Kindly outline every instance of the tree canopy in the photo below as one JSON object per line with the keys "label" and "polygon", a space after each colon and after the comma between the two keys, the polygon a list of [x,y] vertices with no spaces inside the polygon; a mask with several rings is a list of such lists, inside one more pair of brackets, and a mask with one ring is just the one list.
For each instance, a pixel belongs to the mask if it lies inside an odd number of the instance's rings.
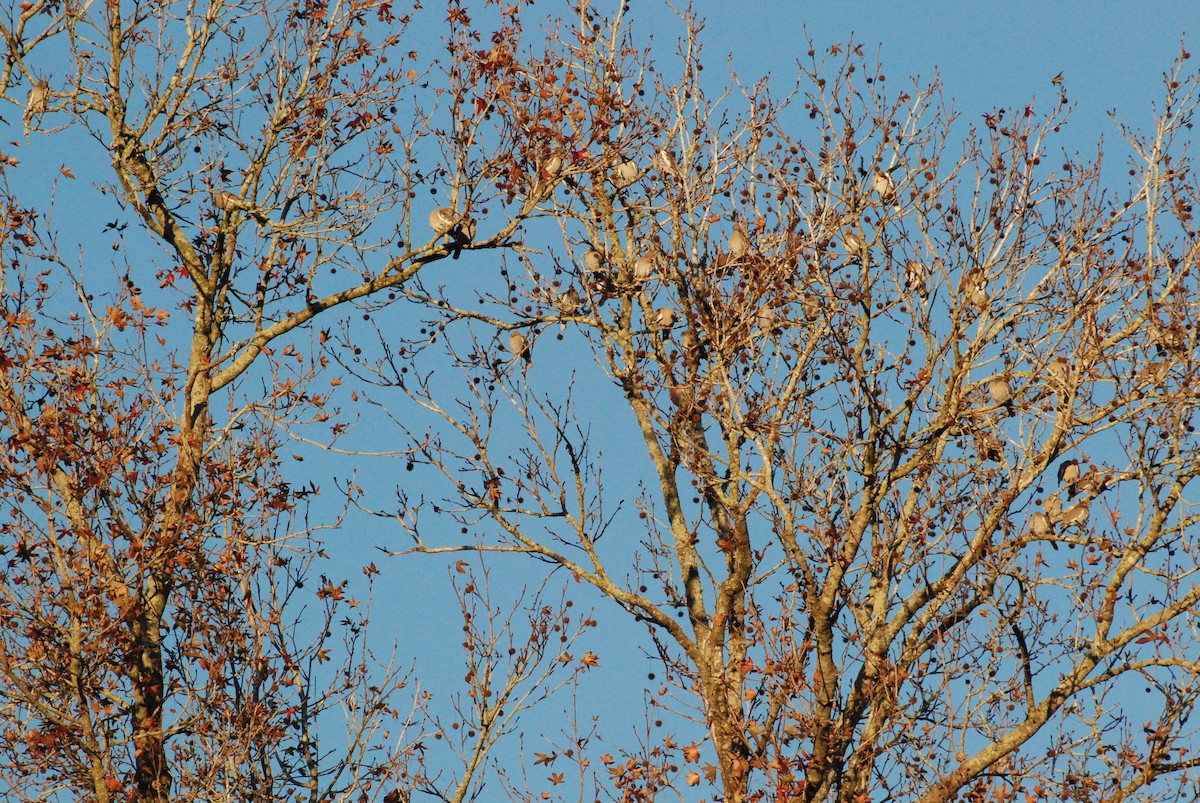
{"label": "tree canopy", "polygon": [[[680,12],[676,53],[651,45],[633,10],[577,3],[536,30],[522,5],[428,12],[379,0],[88,3],[36,0],[0,13],[10,140],[2,165],[0,376],[0,777],[13,800],[581,800],[870,801],[1175,799],[1196,794],[1197,526],[1197,173],[1188,151],[1200,79],[1184,49],[1165,73],[1148,130],[1117,123],[1119,142],[1079,154],[1062,145],[1072,108],[1067,81],[1054,79],[1051,99],[961,119],[937,79],[895,78],[860,43],[802,44],[791,80],[713,79],[697,15]],[[447,570],[461,628],[435,646],[395,641],[398,612],[373,604],[373,588]],[[627,669],[621,679],[646,697],[637,736],[588,690],[606,648],[603,632],[641,641],[654,670]],[[446,701],[428,691],[416,656],[449,645],[460,651],[462,694]],[[381,551],[350,581],[339,537],[369,520],[382,527]],[[337,482],[302,481],[296,454],[325,454]],[[58,174],[22,153],[53,142]],[[568,726],[540,717],[552,695]]]}

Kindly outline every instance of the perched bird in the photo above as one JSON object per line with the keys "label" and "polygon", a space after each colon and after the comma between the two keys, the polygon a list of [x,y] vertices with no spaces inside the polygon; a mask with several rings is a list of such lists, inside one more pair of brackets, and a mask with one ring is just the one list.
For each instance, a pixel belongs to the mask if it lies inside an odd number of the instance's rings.
{"label": "perched bird", "polygon": [[1035,536],[1042,537],[1051,534],[1053,530],[1051,520],[1045,513],[1039,512],[1035,512],[1029,519],[1030,532]]}
{"label": "perched bird", "polygon": [[564,315],[570,316],[576,314],[581,302],[581,296],[574,287],[570,287],[559,295],[557,301],[560,312]]}
{"label": "perched bird", "polygon": [[1046,368],[1046,374],[1052,391],[1060,395],[1065,392],[1069,384],[1071,369],[1068,360],[1062,356],[1057,356],[1050,361]]}
{"label": "perched bird", "polygon": [[212,194],[215,207],[225,212],[240,211],[244,212],[261,224],[266,222],[266,216],[260,211],[254,209],[245,199],[226,190],[213,190]]}
{"label": "perched bird", "polygon": [[1003,444],[999,438],[991,433],[977,432],[975,435],[975,443],[978,455],[981,459],[996,462],[1003,462]]}
{"label": "perched bird", "polygon": [[453,208],[448,207],[436,208],[430,213],[429,220],[430,227],[436,236],[441,236],[449,234],[456,225],[458,218]]}
{"label": "perched bird", "polygon": [[1061,499],[1056,493],[1047,497],[1043,504],[1043,509],[1046,515],[1053,524],[1061,519],[1063,506]]}
{"label": "perched bird", "polygon": [[528,339],[522,332],[514,330],[509,337],[509,347],[515,358],[520,358],[530,365],[532,358],[532,345]]}
{"label": "perched bird", "polygon": [[820,317],[823,307],[821,299],[817,295],[810,293],[806,293],[802,299],[801,304],[801,309],[806,319],[810,321],[815,320]]}
{"label": "perched bird", "polygon": [[872,182],[872,187],[873,191],[879,194],[882,198],[887,199],[894,197],[896,187],[891,175],[885,171],[879,170],[874,175]]}
{"label": "perched bird", "polygon": [[842,237],[842,242],[849,255],[857,257],[867,257],[869,254],[869,249],[866,242],[863,237],[854,232],[845,232]]}
{"label": "perched bird", "polygon": [[583,264],[586,270],[590,272],[599,272],[605,263],[604,255],[598,250],[594,248],[590,248],[583,254]]}
{"label": "perched bird", "polygon": [[451,240],[451,257],[457,260],[461,254],[462,246],[471,242],[474,238],[476,231],[476,225],[474,220],[467,212],[459,213],[450,207],[443,207],[432,210],[429,217],[429,224],[436,237],[449,236]]}
{"label": "perched bird", "polygon": [[[474,241],[476,233],[476,220],[468,214],[465,214],[457,226],[457,230],[451,233],[460,244],[468,244]],[[457,258],[457,251],[454,257]]]}
{"label": "perched bird", "polygon": [[1077,483],[1080,475],[1080,471],[1077,459],[1069,459],[1060,463],[1057,473],[1057,478],[1060,484],[1066,486],[1068,490],[1068,499],[1073,499],[1076,494]]}
{"label": "perched bird", "polygon": [[212,193],[215,206],[223,211],[245,210],[248,206],[243,199],[226,190],[214,190]]}
{"label": "perched bird", "polygon": [[735,258],[742,258],[750,251],[750,240],[744,224],[739,221],[734,223],[733,229],[728,241],[728,250],[730,255]]}
{"label": "perched bird", "polygon": [[542,174],[545,178],[552,179],[557,178],[562,172],[564,165],[563,157],[557,154],[553,154],[544,163],[541,170]]}
{"label": "perched bird", "polygon": [[676,319],[676,313],[671,307],[662,307],[654,311],[651,323],[653,328],[657,330],[668,330],[672,328]]}
{"label": "perched bird", "polygon": [[777,322],[777,314],[774,308],[770,305],[766,304],[757,311],[755,318],[755,322],[760,331],[769,334],[774,330]]}
{"label": "perched bird", "polygon": [[657,266],[655,257],[648,253],[641,256],[634,262],[633,271],[633,278],[638,283],[644,283],[654,278]]}
{"label": "perched bird", "polygon": [[983,282],[978,282],[971,290],[968,297],[970,303],[978,312],[984,312],[990,308],[990,298],[988,294],[987,289]]}
{"label": "perched bird", "polygon": [[638,163],[632,159],[618,164],[614,170],[613,178],[614,184],[621,188],[626,187],[636,181],[640,173],[640,169]]}
{"label": "perched bird", "polygon": [[47,110],[49,97],[49,85],[47,81],[34,80],[28,93],[23,119],[25,135],[28,136],[32,124],[36,117],[38,123]]}
{"label": "perched bird", "polygon": [[1154,343],[1157,352],[1160,356],[1170,352],[1178,352],[1186,349],[1186,335],[1179,325],[1173,322],[1163,323],[1155,313],[1148,319],[1148,327],[1151,339]]}
{"label": "perched bird", "polygon": [[680,170],[671,150],[665,147],[656,150],[652,163],[661,173],[675,177],[680,176]]}
{"label": "perched bird", "polygon": [[1156,361],[1149,364],[1137,374],[1136,380],[1137,386],[1148,385],[1160,386],[1164,384],[1169,376],[1171,364],[1166,361]]}
{"label": "perched bird", "polygon": [[1063,513],[1061,519],[1062,526],[1076,526],[1081,528],[1087,524],[1090,514],[1090,507],[1091,499],[1087,497],[1083,497]]}
{"label": "perched bird", "polygon": [[988,385],[988,390],[992,399],[995,404],[1004,406],[1007,416],[1013,415],[1013,391],[1010,383],[1004,376],[998,375],[991,378]]}
{"label": "perched bird", "polygon": [[1075,484],[1077,491],[1091,498],[1098,496],[1107,488],[1112,476],[1091,466],[1088,471],[1081,474]]}
{"label": "perched bird", "polygon": [[691,363],[704,359],[707,355],[702,343],[697,335],[689,329],[685,329],[680,339],[680,343],[683,349],[685,358]]}
{"label": "perched bird", "polygon": [[929,267],[921,262],[913,260],[906,263],[905,268],[905,290],[912,295],[917,295],[924,299],[928,297],[928,289]]}

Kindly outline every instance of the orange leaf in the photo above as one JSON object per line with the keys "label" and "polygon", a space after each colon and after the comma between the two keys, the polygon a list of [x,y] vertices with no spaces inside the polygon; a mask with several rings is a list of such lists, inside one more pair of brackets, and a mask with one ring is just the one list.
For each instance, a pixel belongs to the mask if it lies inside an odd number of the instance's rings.
{"label": "orange leaf", "polygon": [[685,782],[687,786],[697,786],[700,782],[701,779],[699,774],[694,771],[689,771],[686,776],[686,780]]}
{"label": "orange leaf", "polygon": [[68,178],[75,178],[75,177],[71,170],[64,164],[60,167],[60,171],[62,175]]}
{"label": "orange leaf", "polygon": [[586,666],[591,667],[598,666],[599,660],[598,656],[590,651],[587,651],[580,659],[580,663]]}

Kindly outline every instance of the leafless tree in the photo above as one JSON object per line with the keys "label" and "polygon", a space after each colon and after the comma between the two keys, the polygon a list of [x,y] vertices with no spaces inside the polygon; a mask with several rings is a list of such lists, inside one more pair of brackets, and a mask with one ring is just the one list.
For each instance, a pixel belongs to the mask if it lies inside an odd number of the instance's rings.
{"label": "leafless tree", "polygon": [[[956,118],[936,82],[894,81],[856,45],[809,50],[794,86],[781,96],[767,83],[732,83],[716,97],[703,77],[697,20],[687,15],[678,58],[666,69],[642,48],[631,20],[582,3],[577,18],[560,21],[542,47],[504,31],[484,60],[464,44],[480,38],[467,19],[455,28],[448,83],[494,122],[481,143],[519,129],[526,143],[487,200],[491,218],[523,219],[523,248],[508,253],[499,275],[408,283],[401,292],[424,316],[402,341],[389,318],[383,359],[353,355],[361,327],[348,328],[338,355],[379,403],[396,408],[398,390],[416,407],[396,419],[421,483],[443,482],[442,495],[402,494],[396,519],[413,540],[398,551],[520,553],[572,572],[650,630],[670,682],[651,704],[695,719],[695,743],[649,739],[640,757],[609,768],[624,799],[652,799],[667,789],[713,782],[724,800],[1174,799],[1197,790],[1191,714],[1197,690],[1195,480],[1196,288],[1195,171],[1185,149],[1200,82],[1183,53],[1169,72],[1150,132],[1120,127],[1127,166],[1116,172],[1111,156],[1060,153],[1071,104],[1060,82],[1049,103],[994,110],[977,123]],[[423,517],[452,517],[469,536],[459,544],[429,535]],[[637,507],[625,510],[632,444],[645,449]],[[503,344],[519,330],[537,358],[527,367]],[[600,415],[625,434],[598,440],[589,422]],[[1077,461],[1081,475],[1066,484],[1057,475],[1063,461]],[[613,548],[611,538],[636,527],[641,541]],[[562,231],[558,248],[544,241],[550,220]]]}

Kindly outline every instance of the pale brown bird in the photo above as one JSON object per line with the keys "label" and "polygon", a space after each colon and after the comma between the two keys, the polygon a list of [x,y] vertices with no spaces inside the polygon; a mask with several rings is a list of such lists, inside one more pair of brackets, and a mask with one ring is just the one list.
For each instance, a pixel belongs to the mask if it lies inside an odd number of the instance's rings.
{"label": "pale brown bird", "polygon": [[514,330],[509,337],[509,347],[515,358],[520,358],[530,365],[532,358],[532,345],[526,336],[519,331]]}
{"label": "pale brown bird", "polygon": [[1050,518],[1045,514],[1041,512],[1035,512],[1029,519],[1030,532],[1035,536],[1042,537],[1051,534],[1053,530]]}
{"label": "pale brown bird", "polygon": [[670,149],[664,147],[656,150],[652,163],[661,173],[675,177],[680,176],[680,170],[673,154]]}
{"label": "pale brown bird", "polygon": [[471,242],[475,238],[476,226],[474,219],[467,213],[457,213],[452,207],[442,207],[433,210],[429,217],[429,224],[436,237],[449,236],[451,240],[451,257],[457,260],[461,254],[463,245]]}
{"label": "pale brown bird", "polygon": [[905,268],[905,290],[910,294],[919,296],[923,299],[928,297],[928,287],[929,269],[927,265],[921,262],[913,260],[906,263]]}
{"label": "pale brown bird", "polygon": [[810,321],[815,320],[820,317],[823,307],[821,299],[816,295],[812,293],[806,293],[802,299],[801,304],[801,309],[806,319]]}
{"label": "pale brown bird", "polygon": [[564,315],[569,316],[573,315],[577,312],[581,302],[581,297],[577,290],[573,287],[569,287],[567,290],[560,294],[557,301],[560,312]]}
{"label": "pale brown bird", "polygon": [[733,229],[728,241],[728,250],[730,255],[735,258],[743,258],[750,250],[750,242],[747,230],[744,225],[740,221],[734,223]]}
{"label": "pale brown bird", "polygon": [[1047,365],[1046,372],[1047,378],[1050,384],[1052,391],[1061,395],[1065,391],[1068,386],[1071,370],[1070,364],[1066,358],[1062,356],[1057,356]]}
{"label": "pale brown bird", "polygon": [[447,207],[433,209],[429,216],[429,224],[431,228],[436,236],[441,236],[449,234],[456,224],[458,219],[454,209]]}
{"label": "pale brown bird", "polygon": [[589,248],[583,255],[583,263],[586,270],[590,272],[599,272],[605,263],[604,255],[598,250],[594,248]]}
{"label": "pale brown bird", "polygon": [[1013,416],[1013,391],[1010,383],[1004,376],[998,375],[990,379],[988,386],[989,393],[994,403],[998,405],[1002,405],[1006,411],[1006,415]]}
{"label": "pale brown bird", "polygon": [[650,281],[655,276],[657,267],[655,257],[650,254],[644,254],[634,261],[633,272],[633,277],[636,282],[643,283]]}
{"label": "pale brown bird", "polygon": [[760,331],[769,334],[774,330],[777,322],[777,313],[773,307],[768,304],[760,308],[756,314],[755,320],[756,324]]}
{"label": "pale brown bird", "polygon": [[262,225],[267,221],[266,217],[262,212],[255,209],[245,199],[226,190],[213,190],[212,195],[215,207],[225,212],[242,211]]}
{"label": "pale brown bird", "polygon": [[991,433],[977,432],[975,435],[975,443],[977,452],[981,459],[996,462],[1003,462],[1003,444],[999,438]]}
{"label": "pale brown bird", "polygon": [[990,309],[990,299],[985,285],[981,281],[971,289],[968,299],[971,305],[978,311],[982,312]]}
{"label": "pale brown bird", "polygon": [[1068,490],[1068,499],[1073,499],[1076,494],[1076,486],[1080,475],[1080,471],[1077,459],[1069,459],[1060,463],[1057,473],[1057,478],[1060,485],[1065,485]]}
{"label": "pale brown bird", "polygon": [[1111,479],[1111,475],[1098,469],[1093,466],[1079,477],[1075,484],[1077,491],[1091,498],[1099,496],[1108,486]]}
{"label": "pale brown bird", "polygon": [[873,191],[879,194],[882,198],[889,199],[894,196],[896,187],[893,179],[887,172],[880,170],[875,173],[872,182],[872,187]]}
{"label": "pale brown bird", "polygon": [[1089,497],[1084,497],[1063,512],[1061,519],[1062,526],[1076,526],[1081,528],[1087,524],[1090,514],[1090,505],[1091,501]]}
{"label": "pale brown bird", "polygon": [[222,211],[244,210],[248,206],[242,198],[226,190],[214,190],[212,193],[215,206]]}
{"label": "pale brown bird", "polygon": [[1063,507],[1061,499],[1056,493],[1047,497],[1043,504],[1043,510],[1052,523],[1060,521]]}
{"label": "pale brown bird", "polygon": [[842,237],[842,242],[846,250],[850,256],[859,257],[865,257],[869,255],[869,249],[866,242],[863,237],[854,232],[845,232]]}
{"label": "pale brown bird", "polygon": [[1166,361],[1156,361],[1151,363],[1139,372],[1136,378],[1136,382],[1138,386],[1149,385],[1160,386],[1164,384],[1169,376],[1171,364]]}
{"label": "pale brown bird", "polygon": [[49,85],[47,81],[34,80],[28,93],[23,119],[25,136],[28,136],[30,129],[36,118],[39,125],[41,117],[47,112],[49,97]]}
{"label": "pale brown bird", "polygon": [[676,320],[676,313],[671,307],[661,307],[653,312],[652,327],[657,330],[668,330],[672,328]]}
{"label": "pale brown bird", "polygon": [[544,177],[551,179],[557,178],[562,172],[564,165],[563,157],[557,154],[552,154],[543,165],[541,171]]}
{"label": "pale brown bird", "polygon": [[614,170],[613,177],[613,181],[618,187],[623,188],[628,186],[637,180],[640,173],[640,169],[637,162],[633,160],[629,160],[618,164]]}
{"label": "pale brown bird", "polygon": [[680,338],[680,343],[684,351],[685,357],[690,361],[696,361],[706,358],[706,352],[700,340],[696,334],[689,329],[685,329]]}

